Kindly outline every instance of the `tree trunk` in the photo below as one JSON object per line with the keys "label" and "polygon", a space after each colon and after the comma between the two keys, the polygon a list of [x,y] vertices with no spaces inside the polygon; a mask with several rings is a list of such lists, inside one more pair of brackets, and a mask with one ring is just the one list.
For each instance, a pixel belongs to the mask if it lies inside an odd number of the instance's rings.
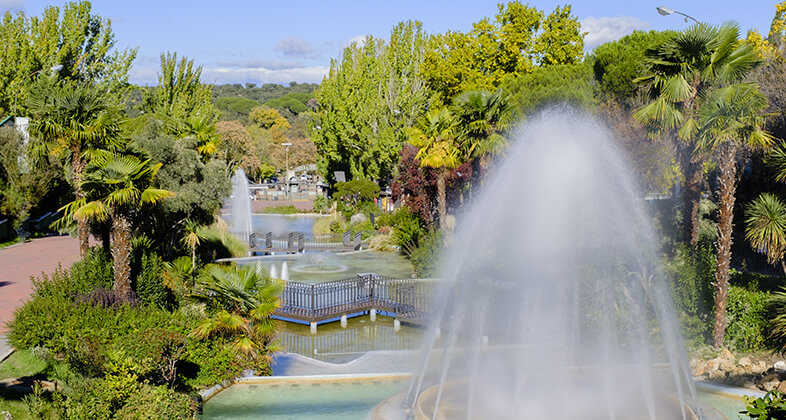
{"label": "tree trunk", "polygon": [[715,292],[715,320],[713,332],[713,341],[715,348],[723,347],[726,325],[726,319],[725,315],[730,275],[729,271],[730,267],[733,223],[733,210],[735,202],[736,180],[736,158],[737,146],[731,142],[722,146],[719,164],[719,172],[718,205],[719,209],[718,224],[717,261],[716,279],[714,284]]}
{"label": "tree trunk", "polygon": [[131,293],[131,269],[130,265],[131,259],[131,226],[129,220],[120,211],[112,210],[112,232],[113,238],[112,253],[113,259],[114,281],[113,289],[116,295],[126,300],[130,299]]}
{"label": "tree trunk", "polygon": [[[81,149],[77,146],[75,146],[72,151],[72,170],[75,194],[77,200],[83,199],[85,195],[81,185],[83,172],[85,165],[81,155]],[[89,249],[89,228],[86,220],[81,219],[77,219],[77,229],[79,241],[80,255],[83,259],[86,256]]]}
{"label": "tree trunk", "polygon": [[443,167],[438,170],[437,183],[437,199],[439,218],[439,225],[440,229],[444,231],[446,227],[446,218],[447,214],[446,205],[446,177],[448,169]]}

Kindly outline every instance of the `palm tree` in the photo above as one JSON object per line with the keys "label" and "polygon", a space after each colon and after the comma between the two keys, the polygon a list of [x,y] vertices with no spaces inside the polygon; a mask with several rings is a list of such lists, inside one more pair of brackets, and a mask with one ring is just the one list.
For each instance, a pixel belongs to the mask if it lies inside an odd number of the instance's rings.
{"label": "palm tree", "polygon": [[508,127],[513,109],[508,99],[500,89],[492,93],[485,91],[467,91],[456,98],[455,106],[457,117],[461,123],[462,129],[460,147],[466,159],[473,159],[480,158],[489,154],[499,154],[507,144],[506,139],[501,135],[502,131]]}
{"label": "palm tree", "polygon": [[[75,193],[75,200],[79,201],[85,199],[85,192],[81,186],[86,163],[86,157],[92,149],[105,147],[116,142],[120,132],[120,121],[117,108],[106,102],[104,93],[96,87],[65,82],[59,83],[43,78],[33,85],[28,105],[32,115],[30,129],[32,136],[41,140],[43,148],[51,154],[63,158],[71,163],[71,172]],[[77,227],[80,246],[80,254],[83,258],[88,251],[89,229],[86,220],[77,220]]]}
{"label": "palm tree", "polygon": [[421,166],[437,169],[437,199],[440,228],[444,230],[446,226],[447,209],[446,184],[446,179],[450,169],[457,167],[461,164],[461,153],[456,143],[458,122],[447,108],[429,110],[417,124],[409,129],[409,142],[420,149],[416,156],[419,160]]}
{"label": "palm tree", "polygon": [[703,176],[705,156],[695,152],[699,123],[697,119],[702,97],[715,87],[727,85],[742,80],[759,61],[758,56],[748,43],[739,41],[739,27],[731,22],[718,27],[698,22],[645,54],[650,74],[637,80],[650,83],[653,101],[634,112],[634,118],[654,130],[655,134],[676,135],[679,164],[686,182],[683,199],[683,226],[686,238],[694,247],[699,241],[699,201]]}
{"label": "palm tree", "polygon": [[765,254],[770,264],[780,263],[782,269],[786,275],[786,262],[784,258],[786,254],[786,205],[775,195],[768,193],[763,193],[745,207],[746,225],[746,238],[754,249]]}
{"label": "palm tree", "polygon": [[725,316],[727,295],[729,286],[733,219],[733,212],[737,182],[737,155],[741,149],[766,148],[772,145],[772,137],[763,129],[765,121],[764,112],[768,105],[767,99],[758,91],[758,87],[751,83],[739,83],[713,91],[699,111],[701,126],[698,144],[701,150],[718,152],[718,206],[719,210],[718,219],[717,263],[715,287],[715,322],[713,332],[713,340],[716,347],[723,346],[726,323]]}
{"label": "palm tree", "polygon": [[184,228],[185,234],[181,240],[182,243],[190,248],[192,254],[191,258],[192,262],[192,273],[195,272],[196,267],[195,263],[196,259],[196,255],[195,253],[196,247],[200,245],[200,240],[204,239],[204,236],[199,231],[201,227],[199,224],[187,218],[184,222]]}
{"label": "palm tree", "polygon": [[154,204],[160,200],[175,195],[169,191],[152,187],[157,172],[161,164],[152,164],[149,158],[144,160],[135,154],[107,151],[96,155],[86,169],[80,187],[85,191],[85,197],[76,200],[63,207],[65,218],[71,217],[84,222],[91,220],[102,221],[110,219],[112,224],[112,248],[114,279],[113,289],[118,296],[125,298],[129,297],[131,292],[131,229],[130,212],[144,204]]}
{"label": "palm tree", "polygon": [[216,313],[203,321],[190,335],[200,339],[216,335],[232,338],[234,351],[250,360],[254,360],[265,351],[272,337],[274,325],[270,317],[279,305],[278,295],[281,291],[281,286],[268,277],[262,265],[258,265],[234,266],[226,268],[219,266],[210,266],[206,271],[206,275],[201,278],[196,285],[197,291],[192,296],[207,303]]}

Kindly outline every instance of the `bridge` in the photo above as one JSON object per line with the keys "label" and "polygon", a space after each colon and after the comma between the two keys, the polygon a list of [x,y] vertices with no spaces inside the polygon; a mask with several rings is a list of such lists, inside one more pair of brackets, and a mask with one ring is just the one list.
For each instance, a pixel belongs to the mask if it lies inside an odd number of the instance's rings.
{"label": "bridge", "polygon": [[437,282],[431,279],[401,279],[385,277],[371,273],[360,274],[356,277],[321,283],[286,282],[280,298],[282,303],[275,313],[274,317],[282,320],[309,323],[312,333],[316,333],[317,324],[339,320],[345,327],[347,317],[370,313],[373,322],[378,311],[386,315],[395,317],[396,328],[402,323],[424,325],[428,317],[429,305]]}
{"label": "bridge", "polygon": [[342,242],[334,242],[329,239],[325,240],[316,238],[312,239],[305,239],[304,234],[297,232],[290,232],[286,240],[273,239],[272,232],[265,233],[264,243],[258,243],[256,233],[249,234],[249,247],[252,255],[266,255],[274,253],[301,253],[305,251],[330,251],[339,252],[356,251],[360,249],[362,245],[361,233],[356,233],[353,237],[349,231],[342,234]]}

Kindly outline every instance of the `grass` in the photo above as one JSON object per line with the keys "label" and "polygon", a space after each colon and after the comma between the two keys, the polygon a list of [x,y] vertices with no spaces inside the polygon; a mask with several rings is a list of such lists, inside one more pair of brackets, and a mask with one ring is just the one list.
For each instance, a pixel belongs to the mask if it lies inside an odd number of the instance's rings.
{"label": "grass", "polygon": [[[4,361],[0,365],[0,379],[13,379],[37,375],[43,372],[47,367],[47,362],[36,356],[30,350],[18,350],[13,353]],[[32,418],[24,401],[22,395],[0,388],[0,419],[4,419],[4,411],[9,413],[13,419],[28,419]]]}
{"label": "grass", "polygon": [[0,379],[11,378],[17,378],[29,376],[33,376],[42,372],[47,368],[47,362],[35,355],[29,350],[18,350],[11,354],[8,359],[0,363]]}
{"label": "grass", "polygon": [[17,243],[19,242],[19,238],[17,237],[16,237],[12,239],[4,242],[0,242],[0,249]]}
{"label": "grass", "polygon": [[287,205],[285,206],[276,206],[266,207],[263,211],[264,214],[296,214],[304,212],[300,210],[293,205]]}

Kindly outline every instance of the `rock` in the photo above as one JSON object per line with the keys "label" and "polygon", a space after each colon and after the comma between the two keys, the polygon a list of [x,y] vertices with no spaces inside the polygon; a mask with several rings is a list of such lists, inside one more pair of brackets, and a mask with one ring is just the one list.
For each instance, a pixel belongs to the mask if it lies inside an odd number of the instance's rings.
{"label": "rock", "polygon": [[773,364],[773,368],[777,371],[786,372],[786,362],[784,361],[778,361]]}
{"label": "rock", "polygon": [[751,369],[751,373],[759,375],[759,374],[763,374],[767,369],[767,364],[763,361],[759,361],[755,363],[754,363]]}
{"label": "rock", "polygon": [[713,370],[709,372],[709,379],[712,381],[721,381],[725,380],[727,376],[727,372],[720,370]]}
{"label": "rock", "polygon": [[784,382],[780,382],[777,387],[777,390],[782,393],[786,393],[786,381],[782,381]]}
{"label": "rock", "polygon": [[763,376],[759,381],[757,385],[759,389],[766,391],[773,389],[779,386],[781,381],[779,379],[777,373],[770,373]]}
{"label": "rock", "polygon": [[720,353],[719,357],[724,359],[733,361],[737,359],[735,357],[727,348],[723,348]]}
{"label": "rock", "polygon": [[726,373],[733,372],[736,367],[736,365],[731,358],[731,360],[721,356],[714,359],[708,360],[708,369],[710,372],[717,371],[721,371]]}
{"label": "rock", "polygon": [[360,213],[359,213],[352,216],[351,216],[350,220],[350,224],[354,225],[357,224],[361,223],[367,220],[367,218],[364,214]]}
{"label": "rock", "polygon": [[739,365],[743,367],[749,367],[753,365],[753,363],[749,356],[748,358],[746,355],[746,357],[742,357],[738,362],[738,366]]}
{"label": "rock", "polygon": [[708,367],[706,362],[702,360],[696,360],[691,362],[691,369],[693,376],[700,377],[706,375],[708,370]]}

